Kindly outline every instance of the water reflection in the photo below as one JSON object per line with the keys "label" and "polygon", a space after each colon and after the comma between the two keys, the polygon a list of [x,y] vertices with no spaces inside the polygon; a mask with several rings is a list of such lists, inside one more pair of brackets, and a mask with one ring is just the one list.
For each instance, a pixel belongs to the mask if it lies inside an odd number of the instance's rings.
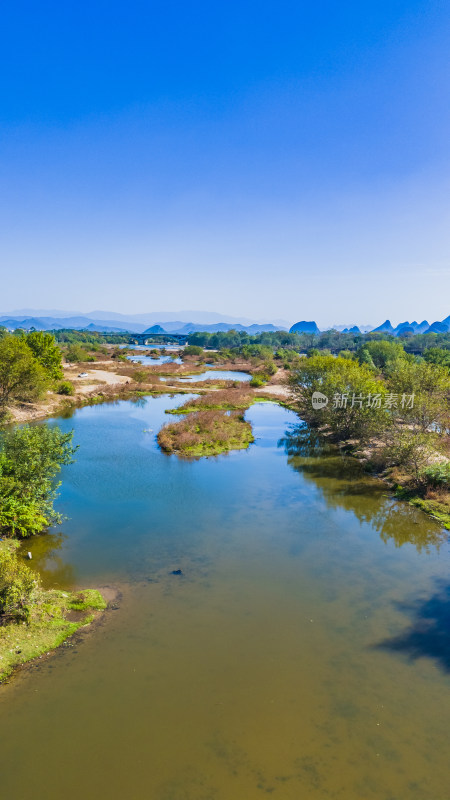
{"label": "water reflection", "polygon": [[437,548],[449,538],[447,532],[434,520],[403,501],[396,501],[389,493],[388,487],[380,480],[365,472],[360,461],[344,453],[338,446],[320,441],[316,431],[312,431],[304,424],[291,427],[279,442],[279,446],[284,448],[288,456],[288,464],[306,479],[314,482],[329,508],[334,509],[340,508],[353,512],[361,523],[370,523],[380,535],[381,539],[386,543],[393,541],[398,548],[407,543],[414,545],[418,551],[427,550],[432,547]]}
{"label": "water reflection", "polygon": [[426,601],[422,599],[409,603],[395,603],[398,609],[412,616],[412,625],[400,635],[382,642],[377,647],[391,652],[404,653],[413,661],[424,656],[435,660],[444,672],[450,673],[450,585],[441,580],[436,583],[437,589]]}
{"label": "water reflection", "polygon": [[60,552],[68,537],[63,532],[53,532],[37,536],[24,542],[22,546],[22,551],[31,551],[33,567],[37,569],[41,577],[43,585],[47,587],[68,589],[75,585],[75,572],[73,566],[66,562],[61,556]]}

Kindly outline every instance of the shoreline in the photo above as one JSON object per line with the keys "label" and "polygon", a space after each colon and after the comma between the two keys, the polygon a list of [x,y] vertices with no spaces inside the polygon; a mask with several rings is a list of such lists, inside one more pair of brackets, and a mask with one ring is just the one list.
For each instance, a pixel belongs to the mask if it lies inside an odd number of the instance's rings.
{"label": "shoreline", "polygon": [[20,622],[11,622],[0,627],[0,688],[9,683],[21,670],[35,666],[39,662],[52,656],[75,635],[81,635],[96,626],[104,617],[105,612],[116,607],[120,594],[117,589],[107,586],[99,589],[77,590],[69,592],[53,589],[40,590],[40,603],[53,608],[46,617],[42,614],[40,619],[27,624]]}

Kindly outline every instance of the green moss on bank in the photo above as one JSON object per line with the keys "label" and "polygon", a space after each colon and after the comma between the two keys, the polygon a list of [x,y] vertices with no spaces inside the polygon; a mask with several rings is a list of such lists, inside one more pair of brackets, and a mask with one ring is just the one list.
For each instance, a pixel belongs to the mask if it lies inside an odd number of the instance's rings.
{"label": "green moss on bank", "polygon": [[450,509],[448,504],[439,502],[438,500],[432,499],[428,499],[418,496],[411,492],[405,492],[398,489],[395,494],[421,510],[437,519],[446,529],[450,530]]}
{"label": "green moss on bank", "polygon": [[72,610],[82,611],[89,610],[106,610],[107,604],[100,592],[94,589],[84,590],[72,595],[68,607]]}

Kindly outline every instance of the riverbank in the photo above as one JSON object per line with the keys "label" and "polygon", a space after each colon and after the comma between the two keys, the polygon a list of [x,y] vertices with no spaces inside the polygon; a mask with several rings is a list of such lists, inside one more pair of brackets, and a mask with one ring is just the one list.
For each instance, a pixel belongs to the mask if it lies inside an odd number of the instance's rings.
{"label": "riverbank", "polygon": [[[450,492],[444,487],[433,487],[425,485],[418,485],[411,474],[398,467],[391,467],[379,466],[379,455],[382,445],[379,440],[375,439],[364,448],[358,447],[356,443],[352,440],[336,443],[345,453],[359,460],[367,472],[375,476],[386,484],[393,496],[419,509],[439,522],[445,529],[450,530]],[[330,432],[318,429],[318,435],[324,441],[333,441]]]}
{"label": "riverbank", "polygon": [[[73,395],[61,395],[49,390],[42,399],[36,402],[20,403],[8,407],[9,422],[21,424],[37,420],[68,414],[75,409],[90,405],[117,400],[124,400],[147,396],[166,394],[182,394],[193,393],[200,394],[232,388],[242,388],[231,381],[215,380],[187,382],[179,380],[188,376],[200,374],[204,371],[204,366],[190,361],[181,365],[169,364],[142,367],[142,365],[129,362],[118,363],[111,360],[93,363],[88,367],[83,363],[64,365],[64,381],[70,381],[73,387]],[[265,386],[255,388],[248,386],[248,391],[254,396],[271,398],[286,403],[289,397],[289,389],[285,384],[285,373],[280,369]],[[225,368],[234,372],[250,371],[251,365],[247,362],[240,361],[210,368],[218,372]]]}
{"label": "riverbank", "polygon": [[[15,551],[19,543],[10,540],[2,540],[0,544],[0,566],[3,555],[12,555],[20,569],[33,576],[34,587],[26,601],[26,614],[17,615],[5,613],[0,616],[0,683],[9,677],[14,669],[46,654],[60,646],[63,642],[79,630],[88,626],[107,608],[107,599],[97,590],[93,589],[70,592],[66,592],[54,589],[44,589],[40,585],[38,576],[28,567],[19,563],[23,557]],[[4,590],[4,586],[0,580],[0,589]]]}

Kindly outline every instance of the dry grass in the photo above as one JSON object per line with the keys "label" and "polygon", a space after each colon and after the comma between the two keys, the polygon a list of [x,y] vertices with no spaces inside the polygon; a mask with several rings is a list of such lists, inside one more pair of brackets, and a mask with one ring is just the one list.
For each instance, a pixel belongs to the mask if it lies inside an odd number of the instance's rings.
{"label": "dry grass", "polygon": [[194,412],[178,422],[166,424],[158,433],[158,443],[163,450],[168,453],[174,453],[187,457],[198,457],[218,454],[235,449],[244,449],[254,440],[250,423],[245,421],[240,411],[206,410]]}

